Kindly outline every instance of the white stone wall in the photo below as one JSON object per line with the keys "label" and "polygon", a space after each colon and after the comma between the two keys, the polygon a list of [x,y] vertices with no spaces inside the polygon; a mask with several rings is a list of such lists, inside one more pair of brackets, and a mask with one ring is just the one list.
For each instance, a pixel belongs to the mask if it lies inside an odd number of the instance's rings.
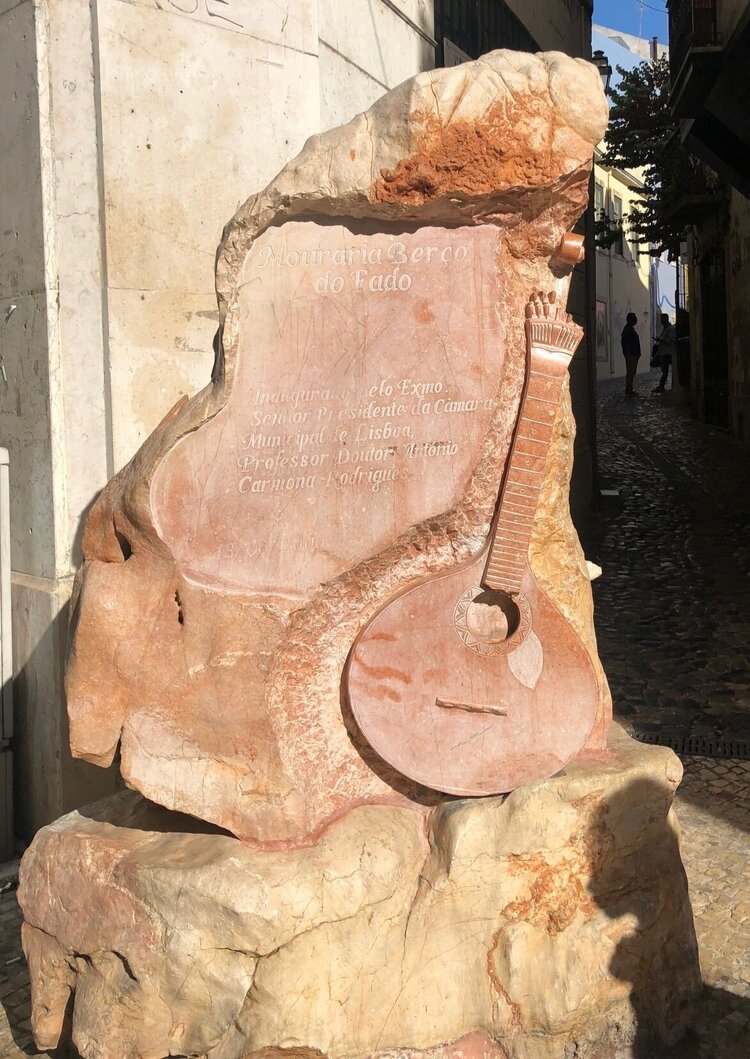
{"label": "white stone wall", "polygon": [[3,360],[0,375],[0,416],[3,444],[12,451],[11,486],[13,497],[13,561],[16,569],[41,577],[54,578],[55,552],[51,444],[49,420],[50,392],[46,276],[43,231],[44,221],[39,112],[36,82],[37,64],[34,10],[31,0],[18,4],[5,0],[0,3],[0,141],[3,146],[2,179],[0,183],[0,354]]}
{"label": "white stone wall", "polygon": [[[422,38],[380,0],[163,0],[98,0],[99,79],[109,359],[112,397],[112,457],[115,470],[124,464],[171,406],[183,393],[192,393],[208,381],[212,360],[211,342],[217,323],[213,278],[214,256],[223,226],[245,198],[265,185],[311,134],[347,120],[370,105],[383,91],[435,63],[433,52]],[[427,0],[402,0],[404,12],[431,25]]]}

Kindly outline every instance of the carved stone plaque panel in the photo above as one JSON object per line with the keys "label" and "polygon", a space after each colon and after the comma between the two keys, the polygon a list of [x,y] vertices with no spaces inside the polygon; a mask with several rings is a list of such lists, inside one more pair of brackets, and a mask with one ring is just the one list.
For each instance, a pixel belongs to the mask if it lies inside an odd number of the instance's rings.
{"label": "carved stone plaque panel", "polygon": [[157,529],[189,577],[203,583],[302,596],[384,547],[413,524],[452,508],[464,491],[494,410],[504,353],[503,332],[497,310],[497,229],[464,227],[385,232],[307,220],[271,228],[256,240],[243,274],[237,373],[229,401],[206,426],[182,439],[160,464],[152,484],[152,508]]}

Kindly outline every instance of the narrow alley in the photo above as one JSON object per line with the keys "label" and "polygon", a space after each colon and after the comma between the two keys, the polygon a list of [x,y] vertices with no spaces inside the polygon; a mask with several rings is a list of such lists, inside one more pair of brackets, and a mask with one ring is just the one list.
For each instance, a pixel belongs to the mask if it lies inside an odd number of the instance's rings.
{"label": "narrow alley", "polygon": [[621,379],[600,383],[599,400],[598,458],[603,485],[619,489],[623,509],[604,517],[586,544],[587,557],[603,567],[604,576],[594,584],[599,648],[619,718],[643,737],[667,731],[674,738],[674,749],[699,751],[702,746],[733,752],[739,757],[750,757],[750,548],[750,463],[747,450],[727,434],[701,426],[691,418],[689,409],[672,406],[668,397],[650,394],[657,374],[637,377],[638,396],[626,400]]}
{"label": "narrow alley", "polygon": [[681,1059],[747,1059],[750,1036],[750,863],[747,852],[750,823],[750,580],[750,462],[747,451],[727,434],[704,427],[666,397],[650,393],[659,373],[637,376],[635,398],[625,398],[621,378],[599,383],[598,456],[603,488],[619,491],[583,537],[587,556],[604,569],[594,586],[599,651],[611,686],[617,721],[639,738],[672,746],[679,754],[686,772],[676,800],[706,991],[693,1019],[694,1033],[672,1055]]}

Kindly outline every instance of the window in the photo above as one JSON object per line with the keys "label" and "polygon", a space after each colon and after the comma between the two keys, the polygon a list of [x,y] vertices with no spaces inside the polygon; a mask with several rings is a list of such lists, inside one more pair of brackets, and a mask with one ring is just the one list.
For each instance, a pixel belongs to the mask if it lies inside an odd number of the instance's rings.
{"label": "window", "polygon": [[640,246],[637,234],[631,231],[627,236],[627,244],[630,251],[630,254],[636,267],[640,267],[641,263],[640,256]]}
{"label": "window", "polygon": [[622,198],[617,195],[612,195],[612,200],[611,219],[613,230],[617,232],[617,237],[612,244],[612,248],[615,253],[624,256],[624,240],[622,227],[623,223],[623,207]]}
{"label": "window", "polygon": [[601,216],[601,214],[604,209],[604,186],[599,181],[595,181],[594,202],[595,218],[598,220]]}

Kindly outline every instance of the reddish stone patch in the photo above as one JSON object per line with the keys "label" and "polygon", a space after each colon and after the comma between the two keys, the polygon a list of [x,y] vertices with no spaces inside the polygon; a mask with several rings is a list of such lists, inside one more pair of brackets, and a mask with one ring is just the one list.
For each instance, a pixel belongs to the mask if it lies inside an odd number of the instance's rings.
{"label": "reddish stone patch", "polygon": [[[549,122],[549,110],[546,103],[529,97],[523,105],[502,101],[491,107],[481,121],[456,120],[444,125],[432,112],[416,111],[411,120],[424,128],[416,152],[391,170],[383,169],[373,188],[373,201],[421,205],[427,200],[458,192],[471,196],[484,196],[509,187],[535,187],[555,179],[559,172],[559,165],[551,149],[555,128]],[[531,128],[537,136],[541,128],[546,134],[542,146],[531,145]]]}

